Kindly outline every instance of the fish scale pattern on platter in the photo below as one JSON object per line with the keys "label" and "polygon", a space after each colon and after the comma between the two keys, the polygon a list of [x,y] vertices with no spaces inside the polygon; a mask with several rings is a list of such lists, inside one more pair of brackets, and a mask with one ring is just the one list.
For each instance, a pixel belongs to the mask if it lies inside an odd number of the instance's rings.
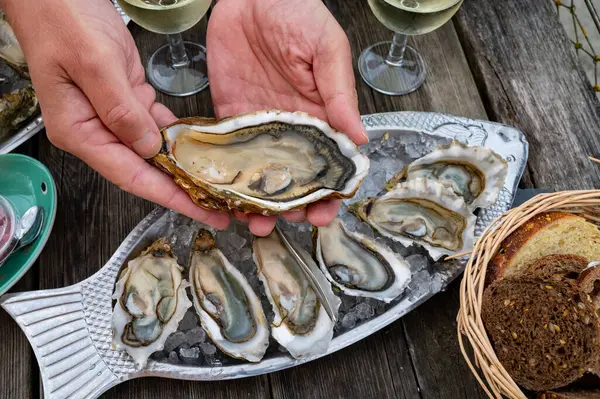
{"label": "fish scale pattern on platter", "polygon": [[[259,375],[299,365],[337,351],[370,335],[403,316],[444,288],[464,271],[465,259],[447,262],[441,267],[431,262],[418,247],[405,247],[379,237],[347,212],[348,199],[340,211],[343,221],[366,235],[390,246],[393,251],[411,260],[411,269],[414,273],[406,292],[385,306],[354,298],[342,297],[345,315],[368,315],[350,323],[339,323],[326,353],[299,361],[273,347],[259,363],[251,364],[236,362],[221,356],[216,357],[210,362],[205,359],[199,364],[169,363],[170,355],[178,355],[172,351],[150,360],[145,369],[138,371],[128,353],[112,349],[112,296],[118,275],[123,265],[158,238],[168,236],[179,259],[184,260],[192,235],[201,225],[164,208],[158,208],[139,223],[100,270],[88,279],[72,286],[59,289],[9,294],[0,298],[0,303],[16,321],[25,333],[38,360],[45,396],[50,399],[77,398],[96,398],[108,389],[124,381],[144,376],[153,376],[193,380],[226,380]],[[496,203],[478,212],[476,231],[477,235],[498,216],[510,207],[527,158],[527,143],[521,132],[509,126],[432,113],[400,112],[364,116],[363,120],[373,141],[364,148],[371,153],[375,167],[357,197],[376,196],[389,177],[405,164],[454,139],[470,145],[484,145],[496,149],[509,163],[509,175]],[[251,237],[245,228],[233,222],[233,227],[220,238],[227,256],[240,263],[240,270],[252,278],[254,290],[261,291],[250,257]],[[311,243],[310,226],[282,222],[280,226],[308,251]]]}

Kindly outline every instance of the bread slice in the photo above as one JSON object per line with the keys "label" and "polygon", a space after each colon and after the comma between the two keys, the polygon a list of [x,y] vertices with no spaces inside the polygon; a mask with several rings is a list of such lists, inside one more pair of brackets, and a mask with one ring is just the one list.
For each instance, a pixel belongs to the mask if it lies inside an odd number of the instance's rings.
{"label": "bread slice", "polygon": [[486,281],[489,283],[497,279],[517,275],[522,272],[532,263],[545,256],[553,254],[572,254],[582,256],[588,261],[600,260],[600,231],[597,226],[583,218],[574,214],[555,212],[551,212],[538,215],[527,222],[505,239],[497,253],[489,264]]}
{"label": "bread slice", "polygon": [[600,310],[600,262],[593,262],[580,273],[577,282],[577,284],[581,293],[582,298],[592,304],[596,310]]}
{"label": "bread slice", "polygon": [[579,255],[565,254],[555,254],[543,257],[539,259],[527,268],[526,275],[538,278],[544,281],[555,282],[559,282],[563,281],[567,283],[576,290],[577,282],[581,272],[589,265],[587,259]]}
{"label": "bread slice", "polygon": [[597,316],[591,307],[579,301],[579,296],[564,282],[546,282],[534,277],[524,276],[498,280],[491,284],[484,293],[482,308],[482,318],[498,359],[517,384],[525,388],[536,391],[550,390],[566,386],[579,378],[587,371],[596,368],[600,341],[600,330]]}
{"label": "bread slice", "polygon": [[600,399],[600,390],[574,390],[572,391],[552,391],[544,392],[538,395],[537,399]]}

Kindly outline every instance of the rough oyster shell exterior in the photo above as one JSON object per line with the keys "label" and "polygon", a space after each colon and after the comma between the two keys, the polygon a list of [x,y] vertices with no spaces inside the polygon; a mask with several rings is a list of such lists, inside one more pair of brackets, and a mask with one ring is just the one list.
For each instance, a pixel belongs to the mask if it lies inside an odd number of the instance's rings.
{"label": "rough oyster shell exterior", "polygon": [[[181,119],[165,127],[160,131],[164,142],[160,151],[151,161],[171,175],[177,184],[186,191],[194,202],[200,207],[210,210],[224,211],[235,210],[242,213],[256,213],[266,215],[276,215],[282,212],[301,209],[316,201],[339,198],[351,198],[359,188],[369,169],[369,160],[351,140],[348,136],[333,129],[325,122],[305,113],[299,112],[287,112],[272,110],[239,115],[234,117],[218,120],[213,118],[197,117]],[[293,124],[314,126],[325,135],[335,141],[342,154],[353,162],[356,168],[354,175],[347,181],[343,189],[339,191],[323,188],[298,199],[276,202],[248,196],[220,187],[198,178],[185,171],[178,163],[171,152],[171,141],[168,134],[171,129],[180,125],[211,127],[210,133],[217,134],[222,134],[242,128],[254,126],[271,122],[280,122]]]}

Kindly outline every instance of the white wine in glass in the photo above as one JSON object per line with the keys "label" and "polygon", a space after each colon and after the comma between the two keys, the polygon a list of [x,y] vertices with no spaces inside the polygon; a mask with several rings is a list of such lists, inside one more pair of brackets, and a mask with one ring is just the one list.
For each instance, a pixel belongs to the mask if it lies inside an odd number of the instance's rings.
{"label": "white wine in glass", "polygon": [[198,92],[207,87],[208,81],[206,59],[206,48],[199,44],[182,40],[181,33],[196,25],[204,16],[210,7],[212,0],[117,0],[118,4],[133,21],[142,27],[153,32],[167,35],[168,44],[160,48],[150,57],[147,68],[148,78],[153,87],[164,93],[176,96],[187,96]]}
{"label": "white wine in glass", "polygon": [[402,95],[412,92],[421,86],[425,79],[427,71],[425,62],[420,54],[412,47],[406,44],[408,36],[425,34],[437,29],[452,18],[462,4],[464,0],[367,0],[374,15],[383,25],[395,33],[392,41],[377,43],[364,50],[359,59],[359,70],[364,81],[375,90],[388,95]]}

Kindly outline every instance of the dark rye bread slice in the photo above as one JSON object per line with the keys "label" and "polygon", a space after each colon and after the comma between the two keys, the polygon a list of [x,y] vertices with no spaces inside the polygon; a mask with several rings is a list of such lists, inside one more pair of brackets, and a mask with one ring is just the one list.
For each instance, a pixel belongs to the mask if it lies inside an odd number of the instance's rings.
{"label": "dark rye bread slice", "polygon": [[572,391],[554,391],[544,392],[538,395],[537,399],[600,399],[600,390],[574,390]]}
{"label": "dark rye bread slice", "polygon": [[577,282],[578,287],[582,297],[586,301],[592,304],[597,310],[600,309],[600,262],[594,262],[590,263],[579,275]]}
{"label": "dark rye bread slice", "polygon": [[568,254],[556,254],[546,256],[538,260],[528,267],[526,274],[529,276],[536,277],[544,281],[555,282],[559,282],[563,281],[568,283],[573,288],[577,287],[577,282],[580,274],[588,265],[588,260],[584,257],[578,255]]}
{"label": "dark rye bread slice", "polygon": [[580,302],[577,294],[565,283],[544,282],[534,277],[516,277],[497,280],[487,288],[484,294],[482,306],[482,317],[498,359],[517,384],[527,389],[538,391],[550,390],[566,386],[581,377],[588,370],[596,367],[600,337],[596,313],[584,303]]}
{"label": "dark rye bread slice", "polygon": [[535,216],[521,226],[503,241],[498,251],[489,263],[486,275],[486,285],[497,279],[522,274],[532,263],[545,256],[555,254],[572,254],[582,256],[589,261],[600,260],[600,231],[597,226],[583,218],[574,214],[558,212],[547,212]]}

